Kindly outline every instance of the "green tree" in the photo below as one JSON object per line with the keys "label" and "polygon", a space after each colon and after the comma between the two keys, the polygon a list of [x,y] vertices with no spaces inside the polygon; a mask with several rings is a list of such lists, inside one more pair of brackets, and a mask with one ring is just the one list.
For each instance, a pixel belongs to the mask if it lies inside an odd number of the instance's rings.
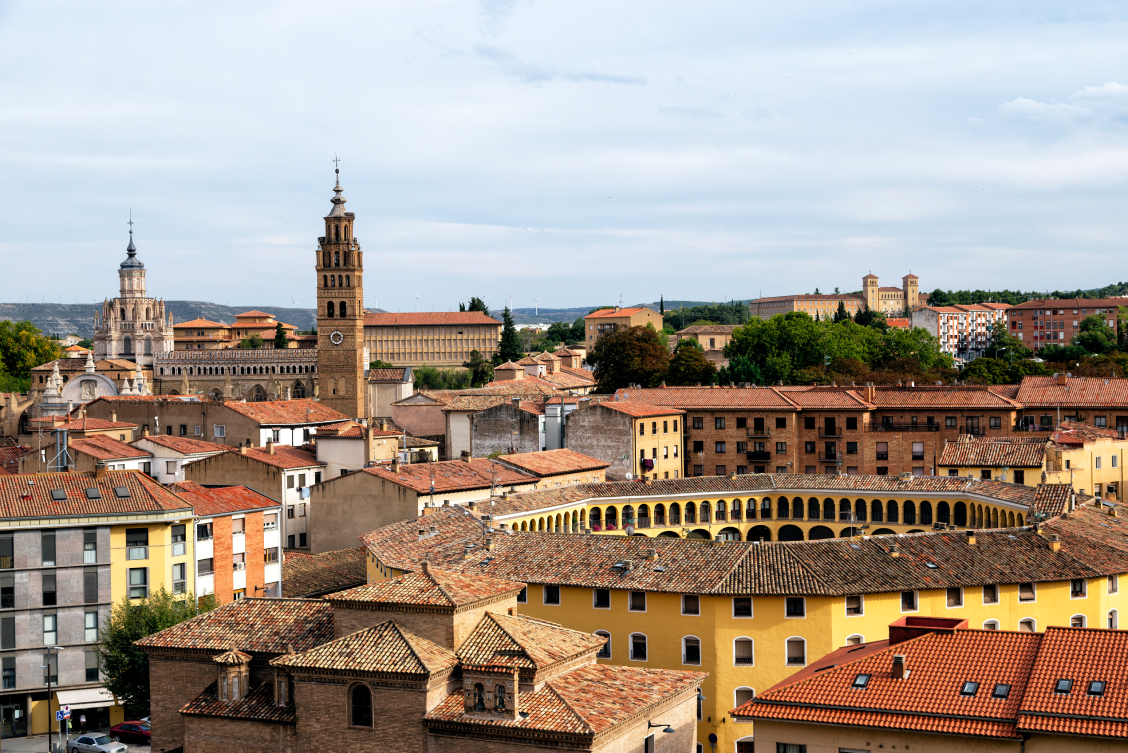
{"label": "green tree", "polygon": [[240,341],[239,347],[243,349],[259,349],[264,347],[265,343],[260,334],[256,333]]}
{"label": "green tree", "polygon": [[1073,339],[1073,344],[1080,346],[1093,355],[1102,355],[1116,349],[1116,333],[1106,324],[1103,315],[1095,314],[1084,318],[1080,323],[1079,332]]}
{"label": "green tree", "polygon": [[134,642],[214,609],[216,605],[214,596],[210,595],[197,599],[192,593],[175,597],[162,587],[147,598],[131,601],[126,595],[114,606],[101,631],[101,642],[98,647],[100,669],[105,679],[104,686],[121,700],[130,718],[137,718],[150,714],[150,694],[148,657]]}
{"label": "green tree", "polygon": [[639,384],[645,386],[657,386],[666,374],[669,362],[669,354],[663,336],[650,327],[635,326],[621,329],[600,338],[587,357],[587,362],[594,367],[594,376],[600,392],[609,393],[631,384]]}
{"label": "green tree", "polygon": [[83,339],[78,342],[77,345],[83,348],[88,349],[93,349],[93,340],[88,338],[87,339]]}
{"label": "green tree", "polygon": [[717,384],[739,384],[744,383],[756,385],[764,385],[764,378],[758,365],[745,355],[739,355],[730,359],[728,365],[718,370],[716,377]]}
{"label": "green tree", "polygon": [[425,365],[412,369],[414,387],[415,391],[424,390],[451,390],[466,389],[470,387],[472,378],[471,372],[465,369],[438,368]]}
{"label": "green tree", "polygon": [[280,321],[276,326],[274,337],[274,349],[286,349],[288,346],[288,341],[282,324]]}
{"label": "green tree", "polygon": [[833,320],[834,324],[847,320],[851,318],[845,307],[844,301],[839,301],[838,307],[834,315]]}
{"label": "green tree", "polygon": [[520,360],[523,356],[521,345],[511,312],[507,305],[503,310],[502,316],[503,320],[503,327],[498,352],[502,362]]}
{"label": "green tree", "polygon": [[32,368],[57,359],[62,355],[58,345],[43,335],[33,323],[27,320],[18,322],[0,321],[0,361],[4,365],[0,371],[18,379],[28,379]]}
{"label": "green tree", "polygon": [[702,346],[695,341],[686,339],[678,343],[669,362],[665,381],[672,385],[712,384],[717,370],[715,364],[707,360]]}
{"label": "green tree", "polygon": [[483,358],[480,352],[475,349],[470,352],[469,360],[463,364],[467,369],[470,375],[470,387],[480,387],[491,381],[493,377],[493,364],[489,361]]}
{"label": "green tree", "polygon": [[384,361],[377,359],[369,363],[369,369],[388,369],[397,368],[394,364]]}
{"label": "green tree", "polygon": [[664,315],[665,311],[664,304],[664,295],[660,295],[660,309],[659,313],[663,315]]}
{"label": "green tree", "polygon": [[854,322],[859,325],[874,328],[883,331],[888,330],[885,314],[867,307],[858,311],[854,317]]}
{"label": "green tree", "polygon": [[490,316],[490,311],[482,299],[477,297],[471,297],[469,304],[460,303],[459,308],[460,312],[469,312],[479,311],[483,313],[487,316]]}
{"label": "green tree", "polygon": [[1023,342],[1010,334],[1004,321],[999,320],[993,323],[991,341],[985,352],[994,358],[1003,358],[1010,362],[1032,357],[1033,353],[1030,349],[1026,348]]}

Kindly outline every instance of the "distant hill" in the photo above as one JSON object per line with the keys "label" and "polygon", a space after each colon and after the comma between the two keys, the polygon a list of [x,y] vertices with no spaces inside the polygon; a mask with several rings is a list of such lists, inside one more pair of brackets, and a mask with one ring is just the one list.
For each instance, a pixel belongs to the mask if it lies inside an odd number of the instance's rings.
{"label": "distant hill", "polygon": [[[600,306],[607,305],[616,305],[616,301],[574,308],[552,308],[540,307],[538,311],[532,307],[513,309],[514,320],[516,324],[525,324],[561,322],[574,322],[576,318],[581,318]],[[666,300],[664,304],[666,312],[679,308],[687,308],[724,303],[719,301],[676,301]],[[623,307],[647,307],[659,312],[661,303],[657,301],[648,303],[626,303]],[[500,309],[495,311],[491,308],[491,314],[500,317]],[[739,300],[738,303],[747,303],[747,300]]]}
{"label": "distant hill", "polygon": [[[99,304],[11,303],[0,303],[0,320],[30,320],[44,333],[77,334],[85,338],[93,337],[94,314],[101,309]],[[196,318],[202,318],[226,324],[234,323],[236,314],[252,310],[259,310],[274,315],[278,320],[294,325],[303,331],[315,327],[316,310],[303,308],[285,308],[259,305],[229,306],[199,301],[177,301],[167,300],[165,309],[174,316],[177,323]]]}

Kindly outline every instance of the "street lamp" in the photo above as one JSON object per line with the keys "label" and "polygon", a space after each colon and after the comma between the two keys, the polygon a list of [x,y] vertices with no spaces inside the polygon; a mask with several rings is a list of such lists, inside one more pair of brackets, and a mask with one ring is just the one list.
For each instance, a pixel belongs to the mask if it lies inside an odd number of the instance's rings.
{"label": "street lamp", "polygon": [[662,723],[655,723],[651,721],[648,721],[648,730],[654,728],[664,728],[662,733],[669,733],[671,734],[675,732],[671,725],[666,724]]}
{"label": "street lamp", "polygon": [[49,750],[52,750],[52,735],[53,735],[50,717],[51,707],[51,669],[50,665],[51,651],[62,651],[65,647],[60,646],[46,646],[47,665],[41,665],[46,671],[48,690],[48,734]]}

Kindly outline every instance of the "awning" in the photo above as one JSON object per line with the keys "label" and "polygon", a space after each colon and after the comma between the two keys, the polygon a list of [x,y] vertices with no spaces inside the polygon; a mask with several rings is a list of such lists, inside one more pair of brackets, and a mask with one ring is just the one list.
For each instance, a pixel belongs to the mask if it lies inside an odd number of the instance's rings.
{"label": "awning", "polygon": [[71,710],[111,706],[116,705],[112,693],[103,687],[62,691],[56,692],[58,706],[69,706]]}

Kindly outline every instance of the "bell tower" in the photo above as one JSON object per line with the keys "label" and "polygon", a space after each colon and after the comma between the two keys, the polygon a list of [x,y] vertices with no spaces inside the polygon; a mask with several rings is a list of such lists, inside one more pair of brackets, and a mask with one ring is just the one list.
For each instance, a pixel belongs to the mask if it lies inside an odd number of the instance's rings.
{"label": "bell tower", "polygon": [[319,238],[316,261],[319,396],[322,403],[353,418],[366,418],[364,372],[364,322],[362,277],[363,269],[361,249],[353,233],[354,213],[345,211],[338,167],[331,213],[325,217],[325,235]]}

